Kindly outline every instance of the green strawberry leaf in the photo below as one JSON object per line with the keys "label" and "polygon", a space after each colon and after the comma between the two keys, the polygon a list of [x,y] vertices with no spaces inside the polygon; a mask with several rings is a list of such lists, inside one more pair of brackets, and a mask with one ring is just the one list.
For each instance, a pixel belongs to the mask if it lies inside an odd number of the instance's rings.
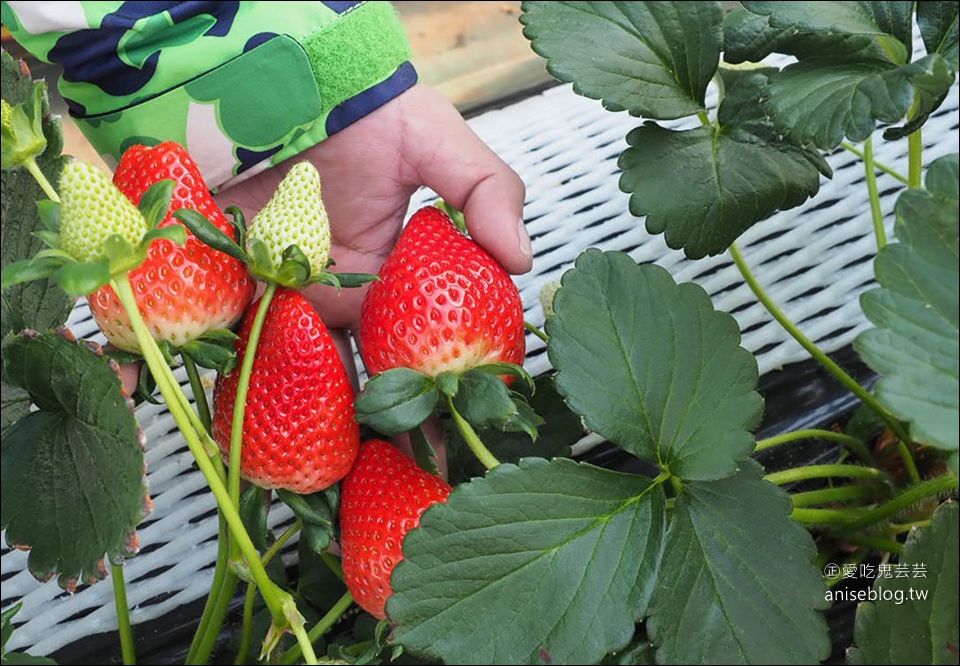
{"label": "green strawberry leaf", "polygon": [[458,392],[452,399],[453,405],[462,417],[473,426],[481,428],[504,424],[517,413],[517,408],[505,383],[495,375],[482,370],[472,369],[460,374]]}
{"label": "green strawberry leaf", "polygon": [[943,56],[954,71],[960,69],[960,28],[958,28],[958,15],[960,15],[960,5],[955,2],[939,2],[922,0],[917,3],[916,16],[922,39],[928,53],[937,53]]}
{"label": "green strawberry leaf", "polygon": [[906,114],[914,100],[914,80],[920,81],[922,85],[939,89],[949,74],[940,68],[941,56],[934,54],[901,67],[882,60],[839,61],[829,57],[809,58],[788,67],[770,78],[769,97],[765,105],[771,115],[776,129],[801,146],[813,145],[823,150],[832,150],[846,138],[855,142],[865,141],[874,131],[878,121],[891,123],[900,121]]}
{"label": "green strawberry leaf", "polygon": [[5,610],[0,617],[0,661],[3,665],[14,664],[57,665],[54,660],[44,657],[40,657],[18,652],[6,652],[6,645],[13,633],[15,628],[13,624],[12,619],[19,611],[22,607],[22,602]]}
{"label": "green strawberry leaf", "polygon": [[564,82],[573,82],[574,91],[589,98],[601,100],[605,107],[615,110],[627,110],[633,115],[664,120],[694,115],[703,110],[706,89],[717,68],[722,38],[722,8],[718,2],[523,2],[521,19],[526,37],[535,52],[547,59],[547,68],[551,75]]}
{"label": "green strawberry leaf", "polygon": [[817,550],[809,533],[789,517],[793,507],[788,494],[761,478],[762,468],[752,460],[744,460],[740,474],[718,481],[686,484],[675,505],[663,555],[659,581],[651,602],[646,631],[658,647],[657,662],[670,664],[723,663],[752,664],[789,663],[818,663],[831,653],[826,621],[817,611],[828,606],[821,574],[814,565]]}
{"label": "green strawberry leaf", "polygon": [[[525,457],[537,457],[549,459],[556,457],[570,457],[571,447],[585,435],[580,417],[569,409],[555,387],[552,376],[541,376],[536,380],[536,391],[528,398],[529,405],[543,423],[538,425],[536,439],[527,431],[506,431],[495,428],[478,429],[478,435],[494,456],[502,463],[515,463]],[[449,479],[453,485],[485,474],[486,469],[469,449],[459,431],[448,421],[444,421]]]}
{"label": "green strawberry leaf", "polygon": [[21,388],[2,381],[0,385],[0,434],[4,434],[8,428],[30,412],[31,401],[28,393]]}
{"label": "green strawberry leaf", "polygon": [[165,179],[154,184],[143,194],[138,205],[138,209],[146,221],[148,230],[155,230],[166,217],[169,210],[172,197],[176,183],[171,179]]}
{"label": "green strawberry leaf", "polygon": [[733,9],[725,15],[723,24],[724,36],[723,59],[725,63],[736,64],[747,62],[759,63],[772,53],[784,53],[801,59],[834,51],[838,57],[864,56],[884,59],[886,55],[875,39],[854,37],[833,31],[800,30],[794,25],[787,24],[776,27],[772,25],[770,16],[753,13],[741,7]]}
{"label": "green strawberry leaf", "polygon": [[244,526],[251,540],[258,551],[262,553],[269,548],[272,534],[268,524],[268,509],[264,499],[265,490],[251,484],[241,495],[239,511]]}
{"label": "green strawberry leaf", "polygon": [[424,422],[435,410],[440,394],[433,379],[417,371],[405,368],[395,368],[381,373],[367,382],[355,400],[356,419],[359,423],[368,425],[385,435],[394,435],[409,431]]}
{"label": "green strawberry leaf", "polygon": [[911,81],[915,91],[917,105],[912,118],[901,127],[886,129],[883,134],[885,140],[896,140],[911,134],[924,125],[929,118],[944,102],[955,79],[955,75],[946,60],[938,54],[932,54],[917,63],[928,62],[929,66],[926,72],[912,76]]}
{"label": "green strawberry leaf", "polygon": [[[783,35],[777,41],[777,51],[800,57],[817,55],[835,60],[858,58],[882,58],[895,65],[905,64],[910,58],[912,39],[913,2],[821,2],[816,5],[816,11],[811,11],[811,5],[801,2],[747,1],[742,3],[746,10],[766,18],[770,27]],[[748,59],[758,61],[773,51],[758,51]]]}
{"label": "green strawberry leaf", "polygon": [[957,153],[935,160],[928,169],[925,190],[906,190],[895,205],[897,243],[886,245],[875,261],[876,279],[882,288],[862,294],[861,303],[865,315],[877,327],[860,334],[854,345],[863,359],[882,376],[875,390],[879,400],[899,418],[910,422],[911,435],[918,441],[954,452],[959,448],[957,424],[960,410],[960,355],[957,348],[960,343],[960,290],[958,286],[959,212],[960,166]]}
{"label": "green strawberry leaf", "polygon": [[685,131],[672,131],[651,123],[633,130],[626,136],[629,147],[620,157],[620,189],[630,195],[629,211],[637,217],[647,215],[646,228],[652,234],[664,233],[667,246],[683,250],[688,258],[697,258],[722,253],[747,229],[777,211],[793,208],[817,193],[820,185],[820,174],[831,176],[829,167],[818,153],[786,143],[776,133],[770,119],[763,114],[759,102],[765,93],[770,69],[739,71],[720,69],[727,92],[718,112],[717,124]]}
{"label": "green strawberry leaf", "polygon": [[179,221],[197,238],[214,249],[224,253],[233,258],[248,264],[252,260],[236,242],[198,212],[190,209],[180,209],[174,212],[173,217]]}
{"label": "green strawberry leaf", "polygon": [[490,471],[487,476],[456,487],[446,503],[438,503],[422,514],[420,527],[409,532],[403,543],[404,560],[397,564],[391,579],[394,594],[387,600],[387,613],[395,627],[394,640],[409,650],[450,663],[493,664],[541,664],[544,656],[558,663],[596,663],[607,653],[624,648],[633,637],[635,623],[643,617],[659,569],[665,524],[665,504],[662,490],[648,478],[614,472],[562,459],[550,461],[528,457],[517,466],[504,464]]}
{"label": "green strawberry leaf", "polygon": [[641,633],[639,637],[635,638],[633,642],[622,650],[607,655],[600,663],[607,666],[656,666],[655,658],[656,648],[645,634]]}
{"label": "green strawberry leaf", "polygon": [[956,502],[951,501],[940,506],[934,514],[929,528],[915,528],[908,537],[898,563],[911,571],[907,577],[877,578],[871,591],[876,597],[858,606],[854,634],[855,647],[848,650],[848,664],[957,664],[957,648],[960,643],[960,611],[957,592],[960,566],[958,547],[960,540],[960,513]]}
{"label": "green strawberry leaf", "polygon": [[754,441],[750,432],[759,422],[763,403],[756,389],[758,374],[755,358],[741,346],[738,324],[731,316],[715,310],[706,291],[694,284],[677,285],[665,270],[655,265],[638,266],[627,254],[589,250],[579,256],[574,269],[565,274],[555,300],[556,315],[547,322],[549,357],[557,371],[556,386],[572,410],[582,415],[588,427],[637,456],[669,469],[673,475],[690,480],[714,480],[735,473],[739,462],[753,451]]}
{"label": "green strawberry leaf", "polygon": [[31,548],[27,569],[40,580],[59,573],[59,585],[70,588],[80,579],[92,582],[105,576],[104,553],[115,560],[127,554],[127,539],[145,514],[149,501],[145,494],[144,457],[140,431],[121,389],[120,381],[104,360],[81,344],[57,335],[12,338],[4,344],[3,362],[4,380],[27,391],[39,411],[32,412],[5,431],[2,441],[0,520],[9,544]]}
{"label": "green strawberry leaf", "polygon": [[[18,168],[0,171],[0,267],[4,270],[12,263],[30,258],[44,248],[44,243],[32,233],[49,227],[44,224],[37,207],[37,202],[47,198],[43,191],[26,169]],[[51,278],[20,284],[3,291],[0,337],[27,329],[42,331],[58,328],[64,324],[73,306],[73,299],[62,291]],[[0,77],[2,81],[2,98],[12,105],[20,104],[32,95],[33,83],[5,50],[0,55]],[[49,181],[56,182],[66,159],[60,155],[63,143],[60,119],[47,115],[43,128],[48,147],[36,162]],[[49,110],[45,98],[43,102],[44,114]]]}

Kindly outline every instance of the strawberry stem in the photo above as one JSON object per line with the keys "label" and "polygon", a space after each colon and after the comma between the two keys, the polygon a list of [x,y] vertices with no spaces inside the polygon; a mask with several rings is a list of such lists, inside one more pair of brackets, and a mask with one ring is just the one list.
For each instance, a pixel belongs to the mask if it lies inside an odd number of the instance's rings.
{"label": "strawberry stem", "polygon": [[767,474],[764,479],[776,485],[783,485],[805,480],[836,477],[849,478],[857,478],[879,480],[886,480],[886,474],[878,469],[850,464],[825,464],[823,465],[810,465]]}
{"label": "strawberry stem", "polygon": [[455,407],[453,400],[451,396],[447,396],[447,403],[455,423],[458,429],[471,450],[480,461],[488,470],[492,469],[500,464],[499,460],[488,450],[470,423],[461,416]]}
{"label": "strawberry stem", "polygon": [[756,443],[755,452],[760,451],[789,442],[806,439],[824,439],[839,442],[849,448],[865,465],[874,465],[872,456],[863,443],[858,439],[849,435],[828,430],[814,429],[802,429],[761,440]]}
{"label": "strawberry stem", "polygon": [[736,243],[729,246],[729,251],[737,267],[748,286],[766,310],[784,329],[792,337],[831,374],[875,413],[904,441],[910,443],[911,439],[902,424],[889,412],[864,388],[821,350],[797,327],[773,301],[760,284],[747,264]]}
{"label": "strawberry stem", "polygon": [[264,293],[261,298],[246,347],[238,381],[232,424],[228,476],[228,485],[231,501],[235,507],[239,507],[242,458],[242,448],[245,406],[257,348],[269,307],[278,287],[276,283],[268,282]]}
{"label": "strawberry stem", "polygon": [[[346,592],[341,598],[315,626],[310,631],[308,635],[308,640],[311,644],[327,633],[340,618],[350,607],[353,603],[353,598],[350,592]],[[279,663],[283,665],[294,664],[301,654],[301,645],[298,644],[290,649],[280,657]]]}
{"label": "strawberry stem", "polygon": [[[241,642],[235,662],[237,665],[246,664],[252,642],[252,619],[256,588],[255,583],[248,583],[247,587],[243,613]],[[302,521],[298,519],[279,536],[274,543],[264,554],[262,558],[263,565],[267,565],[286,543],[302,529]]]}
{"label": "strawberry stem", "polygon": [[61,202],[60,198],[56,191],[52,186],[37,164],[34,158],[29,158],[24,161],[22,165],[34,178],[49,199],[57,203]]}
{"label": "strawberry stem", "polygon": [[120,638],[123,661],[124,665],[131,665],[136,663],[135,649],[126,588],[123,565],[111,564],[111,570],[113,577],[113,588],[118,621],[118,631]]}
{"label": "strawberry stem", "polygon": [[[229,590],[231,598],[238,579],[236,574],[229,566],[229,539],[226,523],[221,512],[218,522],[218,550],[213,582],[200,621],[189,650],[185,663],[192,664],[206,664],[213,650],[217,636],[225,614],[220,613],[221,606],[220,601],[223,590]],[[215,623],[215,629],[211,628]]]}
{"label": "strawberry stem", "polygon": [[549,343],[549,338],[540,328],[533,324],[525,320],[524,325],[526,330],[532,333],[542,341],[545,343]]}
{"label": "strawberry stem", "polygon": [[179,386],[173,379],[172,374],[139,311],[132,287],[127,274],[122,274],[114,278],[112,285],[127,312],[145,360],[154,376],[167,405],[213,494],[233,537],[232,541],[244,556],[275,622],[282,627],[289,627],[297,618],[291,616],[288,606],[293,602],[292,597],[271,581],[260,559],[259,554],[246,531],[238,511],[231,502],[228,491],[206,451],[183,406],[186,399]]}
{"label": "strawberry stem", "polygon": [[187,354],[181,354],[181,358],[189,380],[200,421],[204,429],[208,434],[211,430],[211,415],[204,387],[195,362]]}

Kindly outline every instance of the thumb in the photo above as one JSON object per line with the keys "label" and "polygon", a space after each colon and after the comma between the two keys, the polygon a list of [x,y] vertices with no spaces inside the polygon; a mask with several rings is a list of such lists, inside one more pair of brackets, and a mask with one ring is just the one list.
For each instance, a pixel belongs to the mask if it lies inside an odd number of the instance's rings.
{"label": "thumb", "polygon": [[532,267],[532,246],[522,218],[525,187],[517,173],[498,157],[473,131],[456,110],[438,93],[424,86],[417,86],[424,88],[423,99],[431,109],[430,113],[414,112],[408,114],[408,132],[404,142],[405,160],[413,167],[420,182],[431,188],[453,207],[463,211],[467,226],[474,240],[511,274],[527,273]]}

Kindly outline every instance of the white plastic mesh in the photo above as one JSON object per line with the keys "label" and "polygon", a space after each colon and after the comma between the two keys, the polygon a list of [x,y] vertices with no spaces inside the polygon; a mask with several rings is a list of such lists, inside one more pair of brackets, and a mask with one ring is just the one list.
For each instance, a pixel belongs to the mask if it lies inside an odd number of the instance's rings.
{"label": "white plastic mesh", "polygon": [[[618,190],[617,158],[626,146],[624,136],[639,122],[625,114],[607,113],[598,102],[575,96],[567,85],[474,118],[471,124],[480,137],[521,175],[528,188],[525,216],[536,256],[532,273],[517,278],[529,322],[543,324],[538,295],[543,284],[560,278],[584,248],[626,251],[639,262],[655,262],[668,269],[677,281],[696,281],[710,293],[717,308],[734,314],[743,332],[743,346],[756,354],[761,374],[805,358],[805,352],[776,325],[748,291],[728,254],[694,262],[667,248],[661,236],[647,235],[642,222],[627,213],[627,197]],[[858,294],[872,287],[872,259],[876,250],[861,161],[849,152],[839,151],[828,159],[835,173],[811,202],[763,221],[741,237],[739,245],[761,283],[801,329],[828,352],[847,345],[868,326],[859,307]],[[136,414],[148,437],[147,463],[155,513],[139,528],[143,553],[127,562],[125,569],[134,624],[154,619],[204,595],[211,582],[217,531],[215,505],[167,411],[144,403]],[[83,637],[117,628],[110,583],[84,587],[71,597],[53,583],[39,584],[26,572],[26,553],[2,550],[2,606],[24,601],[9,648],[45,655]],[[924,129],[924,162],[958,150],[958,87],[954,85],[946,102]],[[905,174],[907,168],[906,141],[877,143],[875,158]],[[892,209],[901,185],[890,176],[879,175],[882,209],[892,236]],[[78,303],[69,323],[78,336],[100,339],[85,303]],[[550,369],[542,341],[529,335],[527,369],[536,376]],[[273,526],[291,521],[290,511],[275,504],[270,517]],[[411,211],[436,198],[430,192],[420,192],[411,204]]]}

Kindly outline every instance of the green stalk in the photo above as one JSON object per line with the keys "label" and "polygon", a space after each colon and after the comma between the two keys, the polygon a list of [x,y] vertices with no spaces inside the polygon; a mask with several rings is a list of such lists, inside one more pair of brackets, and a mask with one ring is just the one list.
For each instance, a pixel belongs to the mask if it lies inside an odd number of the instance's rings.
{"label": "green stalk", "polygon": [[911,530],[916,527],[919,528],[928,528],[931,523],[930,519],[901,524],[892,524],[888,525],[888,532],[895,534],[900,534]]}
{"label": "green stalk", "polygon": [[[292,597],[273,583],[264,569],[256,549],[245,529],[238,511],[231,502],[229,493],[216,471],[187,415],[177,394],[183,395],[179,385],[171,380],[169,370],[139,311],[128,276],[124,274],[113,279],[113,286],[127,312],[145,360],[153,373],[162,394],[218,504],[238,548],[246,559],[252,575],[260,587],[264,600],[276,623],[282,627],[290,626],[296,631],[298,624],[302,632],[302,622],[299,618]],[[309,658],[311,651],[306,645],[304,653]]]}
{"label": "green stalk", "polygon": [[[311,644],[316,641],[329,631],[345,612],[349,609],[353,602],[353,598],[350,592],[346,592],[330,610],[309,632],[309,640]],[[294,664],[301,654],[301,647],[298,645],[293,647],[280,657],[279,664],[286,665]]]}
{"label": "green stalk", "polygon": [[345,578],[342,566],[339,560],[328,552],[324,552],[320,556],[323,561],[333,574],[339,578],[344,583]]}
{"label": "green stalk", "polygon": [[858,485],[847,485],[837,487],[799,493],[791,496],[794,507],[799,508],[844,501],[870,498],[875,494],[874,490],[866,486]]}
{"label": "green stalk", "polygon": [[211,432],[212,421],[211,414],[202,381],[195,362],[190,357],[185,354],[180,354],[191,386],[197,408],[198,416],[203,427],[207,433]]}
{"label": "green stalk", "polygon": [[873,157],[873,138],[871,135],[864,144],[864,165],[872,219],[879,252],[886,246],[887,240],[877,183],[875,163]]}
{"label": "green stalk", "polygon": [[902,441],[897,442],[897,449],[898,453],[902,459],[912,484],[916,484],[922,481],[915,463],[913,455],[909,447]]}
{"label": "green stalk", "polygon": [[113,588],[118,621],[118,630],[120,639],[123,662],[127,666],[136,664],[136,656],[125,583],[124,571],[122,565],[111,564],[111,570],[113,578]]}
{"label": "green stalk", "polygon": [[[252,642],[252,620],[256,589],[256,584],[248,583],[244,605],[241,642],[235,664],[246,664]],[[264,554],[262,558],[263,565],[267,565],[280,550],[302,527],[302,523],[298,518],[275,542]]]}
{"label": "green stalk", "polygon": [[781,444],[804,439],[823,439],[840,442],[852,451],[863,462],[868,465],[874,465],[872,456],[866,447],[859,439],[845,434],[827,430],[815,429],[803,429],[764,439],[757,442],[755,451],[761,451]]}
{"label": "green stalk", "polygon": [[488,470],[492,469],[500,464],[496,457],[487,449],[472,426],[459,414],[454,405],[452,397],[447,396],[447,403],[454,421],[469,447],[480,461]]}
{"label": "green stalk", "polygon": [[[904,184],[908,184],[908,178],[904,176],[892,168],[875,160],[873,162],[875,168],[883,172]],[[864,152],[847,142],[841,142],[841,147],[863,159],[865,156]]]}
{"label": "green stalk", "polygon": [[269,307],[277,288],[276,283],[267,283],[266,289],[261,299],[244,354],[244,358],[238,381],[232,424],[228,475],[228,486],[232,503],[235,507],[239,507],[244,416],[247,396],[257,348]]}
{"label": "green stalk", "polygon": [[946,474],[910,487],[886,503],[856,518],[843,526],[842,534],[846,534],[858,531],[883,521],[907,509],[918,502],[956,490],[958,486],[958,478],[952,474]]}
{"label": "green stalk", "polygon": [[817,509],[795,508],[791,515],[800,522],[816,524],[838,524],[834,531],[836,535],[846,538],[861,530],[879,523],[919,502],[957,489],[958,481],[957,477],[948,474],[927,481],[909,488],[886,503],[872,509]]}
{"label": "green stalk", "polygon": [[226,524],[221,513],[218,520],[218,549],[213,579],[199,624],[191,643],[185,662],[187,664],[206,664],[213,646],[211,642],[210,650],[203,652],[202,648],[206,647],[208,633],[216,635],[217,631],[210,631],[210,626],[218,600],[228,574],[235,576],[228,566],[228,554],[229,546],[226,531]]}
{"label": "green stalk", "polygon": [[805,480],[835,477],[885,480],[886,476],[883,472],[875,468],[844,464],[825,464],[823,465],[812,465],[789,469],[769,474],[763,478],[768,481],[777,485],[782,485]]}
{"label": "green stalk", "polygon": [[908,186],[911,188],[920,188],[922,184],[922,128],[918,128],[917,130],[908,136],[908,146],[909,150],[908,163]]}
{"label": "green stalk", "polygon": [[852,543],[876,550],[899,554],[903,551],[903,544],[893,540],[864,535],[853,535],[846,538]]}
{"label": "green stalk", "polygon": [[903,441],[911,442],[908,434],[903,427],[876,399],[824,353],[791,322],[782,311],[770,298],[761,286],[745,261],[735,242],[729,249],[732,257],[745,281],[760,302],[775,320],[815,359],[842,384],[878,415]]}
{"label": "green stalk", "polygon": [[549,343],[549,338],[540,328],[529,322],[525,321],[524,324],[526,330],[536,335],[539,339],[545,343]]}
{"label": "green stalk", "polygon": [[243,628],[241,641],[237,656],[234,663],[238,665],[246,664],[252,643],[252,625],[253,613],[257,587],[253,583],[248,583],[247,586],[243,612],[243,617],[242,624]]}
{"label": "green stalk", "polygon": [[61,203],[61,199],[44,174],[37,164],[34,158],[29,158],[23,162],[23,165],[35,179],[49,199],[57,203]]}
{"label": "green stalk", "polygon": [[798,522],[807,525],[824,525],[847,522],[851,520],[853,515],[853,511],[849,509],[831,509],[809,508],[794,508],[790,517]]}
{"label": "green stalk", "polygon": [[[219,588],[215,593],[212,587],[204,613],[207,618],[207,624],[202,633],[198,630],[197,635],[200,639],[192,661],[189,654],[186,664],[206,664],[215,648],[217,639],[235,593],[239,578],[235,572],[225,563],[226,570]],[[211,609],[207,616],[207,606]]]}

